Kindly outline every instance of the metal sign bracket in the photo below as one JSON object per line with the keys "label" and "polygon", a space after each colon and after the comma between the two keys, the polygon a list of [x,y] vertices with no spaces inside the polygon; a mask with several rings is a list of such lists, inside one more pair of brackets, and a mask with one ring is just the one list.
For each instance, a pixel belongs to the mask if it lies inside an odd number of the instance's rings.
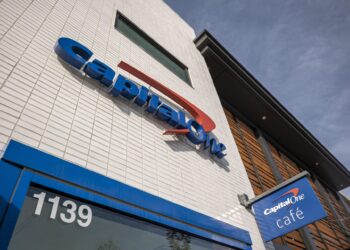
{"label": "metal sign bracket", "polygon": [[249,199],[248,195],[244,193],[242,194],[238,194],[238,199],[241,205],[249,209],[251,208],[252,204],[265,197],[270,195],[280,189],[304,177],[305,176],[310,176],[310,174],[308,171],[304,171],[300,173],[285,181],[270,189],[255,197],[251,199]]}

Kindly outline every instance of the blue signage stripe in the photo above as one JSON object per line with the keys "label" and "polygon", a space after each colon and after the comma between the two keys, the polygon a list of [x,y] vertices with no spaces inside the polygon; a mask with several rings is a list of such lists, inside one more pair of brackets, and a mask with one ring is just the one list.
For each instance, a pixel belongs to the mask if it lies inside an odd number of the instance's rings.
{"label": "blue signage stripe", "polygon": [[99,193],[145,209],[163,216],[165,216],[202,229],[206,230],[215,234],[219,237],[220,235],[228,238],[232,240],[239,241],[251,245],[252,243],[249,232],[226,223],[163,199],[122,183],[96,173],[33,148],[12,140],[9,144],[3,156],[2,160],[4,160],[20,166],[35,170],[80,186]]}
{"label": "blue signage stripe", "polygon": [[6,210],[8,207],[13,190],[14,189],[19,177],[21,172],[19,168],[15,168],[5,167],[9,164],[2,162],[0,162],[0,222],[1,222]]}

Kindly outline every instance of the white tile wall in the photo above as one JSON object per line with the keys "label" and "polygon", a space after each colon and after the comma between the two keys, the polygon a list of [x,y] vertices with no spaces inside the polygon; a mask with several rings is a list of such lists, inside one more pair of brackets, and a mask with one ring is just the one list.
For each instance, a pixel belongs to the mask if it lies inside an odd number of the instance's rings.
{"label": "white tile wall", "polygon": [[[252,198],[253,193],[204,60],[193,44],[194,32],[187,24],[162,1],[122,0],[2,0],[0,4],[0,150],[3,150],[7,142],[12,138],[107,176],[245,229],[249,231],[254,243],[254,249],[264,249],[254,218],[238,203],[237,194],[245,192]],[[167,126],[140,108],[121,98],[113,98],[106,94],[98,83],[79,74],[59,61],[53,50],[56,41],[61,35],[77,40],[92,50],[96,58],[104,61],[118,72],[122,71],[117,68],[118,61],[124,60],[161,82],[191,101],[206,112],[215,120],[217,127],[213,132],[227,147],[228,154],[224,161],[214,160],[206,151],[198,150],[184,138],[161,135]],[[193,89],[182,81],[121,34],[114,27],[116,10],[120,11],[188,67],[193,85]]]}

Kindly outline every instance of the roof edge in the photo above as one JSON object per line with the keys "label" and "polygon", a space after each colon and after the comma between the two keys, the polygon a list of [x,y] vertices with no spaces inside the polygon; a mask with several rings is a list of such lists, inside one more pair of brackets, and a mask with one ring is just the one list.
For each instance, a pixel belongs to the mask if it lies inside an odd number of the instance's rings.
{"label": "roof edge", "polygon": [[223,58],[225,62],[234,67],[239,69],[240,73],[243,73],[244,79],[254,90],[262,98],[282,117],[283,117],[288,124],[295,129],[300,132],[308,143],[309,143],[322,154],[340,171],[350,180],[350,173],[344,165],[309,131],[275,98],[244,66],[230,53],[221,44],[218,40],[206,30],[204,30],[194,39],[194,43],[200,51],[209,45],[211,49],[215,49],[215,52],[219,54]]}

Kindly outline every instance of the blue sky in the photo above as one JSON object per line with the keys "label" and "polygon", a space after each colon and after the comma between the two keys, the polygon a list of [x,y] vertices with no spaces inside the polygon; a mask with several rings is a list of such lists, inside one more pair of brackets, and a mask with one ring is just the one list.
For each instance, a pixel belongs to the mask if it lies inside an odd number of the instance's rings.
{"label": "blue sky", "polygon": [[[188,23],[193,27],[197,35],[205,29],[212,33],[223,46],[235,57],[326,147],[350,170],[350,33],[350,0],[325,0],[321,1],[301,0],[272,0],[266,1],[250,0],[167,0],[165,2],[172,8]],[[350,187],[345,193],[350,197]]]}

